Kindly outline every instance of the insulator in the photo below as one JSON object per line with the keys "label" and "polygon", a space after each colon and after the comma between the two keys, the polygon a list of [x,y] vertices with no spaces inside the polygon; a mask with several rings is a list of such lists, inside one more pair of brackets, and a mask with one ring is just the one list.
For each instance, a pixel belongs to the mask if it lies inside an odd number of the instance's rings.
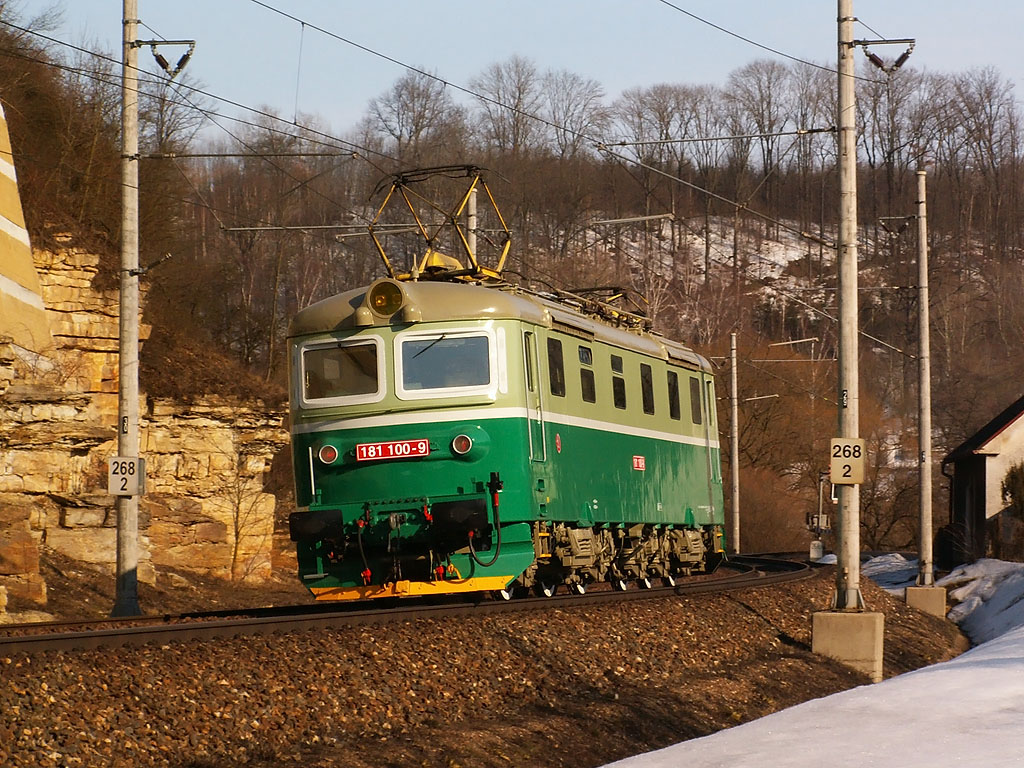
{"label": "insulator", "polygon": [[190,59],[191,55],[191,51],[182,55],[178,61],[176,65],[176,71],[181,71]]}
{"label": "insulator", "polygon": [[866,51],[867,58],[877,67],[880,69],[885,70],[885,65],[881,58],[875,54],[869,51]]}
{"label": "insulator", "polygon": [[154,58],[159,66],[166,71],[169,71],[169,65],[166,59],[159,52],[153,51]]}
{"label": "insulator", "polygon": [[898,69],[904,64],[911,54],[912,49],[908,49],[898,57],[894,65],[894,69]]}

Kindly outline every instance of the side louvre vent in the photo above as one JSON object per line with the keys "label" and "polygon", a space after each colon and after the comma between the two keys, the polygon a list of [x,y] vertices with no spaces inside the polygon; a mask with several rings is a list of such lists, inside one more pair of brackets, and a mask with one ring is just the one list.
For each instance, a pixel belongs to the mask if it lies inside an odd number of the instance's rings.
{"label": "side louvre vent", "polygon": [[595,338],[594,333],[588,330],[571,325],[558,320],[552,320],[552,329],[559,332],[573,337],[583,339],[592,342]]}

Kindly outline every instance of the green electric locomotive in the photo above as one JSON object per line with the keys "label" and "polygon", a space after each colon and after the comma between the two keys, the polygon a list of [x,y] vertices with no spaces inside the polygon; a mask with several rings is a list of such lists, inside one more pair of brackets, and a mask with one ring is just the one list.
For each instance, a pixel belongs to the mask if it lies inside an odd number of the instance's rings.
{"label": "green electric locomotive", "polygon": [[290,410],[297,509],[289,518],[302,581],[317,599],[336,600],[491,591],[507,599],[518,586],[551,596],[561,584],[582,593],[590,583],[605,581],[622,590],[633,580],[644,586],[715,567],[723,552],[723,502],[713,376],[708,361],[684,346],[633,326],[621,312],[588,312],[586,300],[574,306],[503,283],[474,262],[466,269],[430,250],[409,275],[393,275],[310,306],[294,318],[289,332]]}

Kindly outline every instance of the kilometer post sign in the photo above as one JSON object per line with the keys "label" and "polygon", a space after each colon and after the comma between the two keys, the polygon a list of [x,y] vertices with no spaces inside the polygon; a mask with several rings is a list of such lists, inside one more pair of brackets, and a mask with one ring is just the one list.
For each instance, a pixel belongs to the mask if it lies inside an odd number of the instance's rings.
{"label": "kilometer post sign", "polygon": [[108,458],[108,494],[116,496],[142,496],[145,491],[145,460],[138,457],[118,457]]}
{"label": "kilometer post sign", "polygon": [[852,485],[864,483],[866,450],[864,440],[859,438],[832,438],[830,446],[830,481],[835,485]]}

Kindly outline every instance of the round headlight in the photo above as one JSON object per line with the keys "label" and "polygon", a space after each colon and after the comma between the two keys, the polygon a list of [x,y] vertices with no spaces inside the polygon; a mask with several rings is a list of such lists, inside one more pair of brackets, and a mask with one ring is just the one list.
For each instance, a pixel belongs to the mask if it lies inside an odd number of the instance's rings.
{"label": "round headlight", "polygon": [[331,445],[324,445],[319,449],[318,456],[321,462],[328,465],[333,464],[338,459],[339,453],[338,449]]}
{"label": "round headlight", "polygon": [[397,312],[402,306],[404,298],[402,291],[395,283],[384,281],[375,285],[370,289],[367,299],[368,306],[377,314],[385,317],[389,317]]}
{"label": "round headlight", "polygon": [[451,447],[454,453],[461,456],[467,454],[472,449],[473,443],[472,439],[468,435],[460,434],[453,439]]}

